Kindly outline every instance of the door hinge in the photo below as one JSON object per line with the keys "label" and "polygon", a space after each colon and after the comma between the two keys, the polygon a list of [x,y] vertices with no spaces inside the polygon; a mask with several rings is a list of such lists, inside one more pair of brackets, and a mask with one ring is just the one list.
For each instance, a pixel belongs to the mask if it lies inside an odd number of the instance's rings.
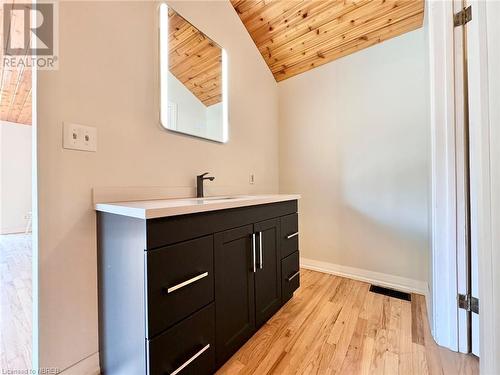
{"label": "door hinge", "polygon": [[458,294],[458,307],[474,313],[479,314],[479,299],[470,295]]}
{"label": "door hinge", "polygon": [[454,25],[455,27],[460,26],[462,26],[466,24],[470,21],[472,20],[472,11],[471,6],[467,6],[469,7],[465,8],[456,14],[454,16]]}

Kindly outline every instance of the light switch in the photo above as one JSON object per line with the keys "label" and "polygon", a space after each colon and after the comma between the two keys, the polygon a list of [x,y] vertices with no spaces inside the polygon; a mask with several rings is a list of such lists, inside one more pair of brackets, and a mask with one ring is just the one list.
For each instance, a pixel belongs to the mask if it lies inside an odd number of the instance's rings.
{"label": "light switch", "polygon": [[97,129],[93,127],[70,123],[64,123],[63,130],[63,148],[75,150],[88,151],[92,152],[96,152],[97,148]]}

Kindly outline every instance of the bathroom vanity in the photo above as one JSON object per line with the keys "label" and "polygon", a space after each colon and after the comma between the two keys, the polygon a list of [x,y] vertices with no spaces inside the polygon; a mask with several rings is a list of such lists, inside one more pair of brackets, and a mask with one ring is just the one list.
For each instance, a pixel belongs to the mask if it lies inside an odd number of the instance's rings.
{"label": "bathroom vanity", "polygon": [[210,374],[225,363],[252,335],[288,301],[299,286],[298,221],[297,202],[300,197],[295,195],[263,195],[257,196],[180,199],[97,204],[98,219],[99,337],[101,370],[103,374]]}

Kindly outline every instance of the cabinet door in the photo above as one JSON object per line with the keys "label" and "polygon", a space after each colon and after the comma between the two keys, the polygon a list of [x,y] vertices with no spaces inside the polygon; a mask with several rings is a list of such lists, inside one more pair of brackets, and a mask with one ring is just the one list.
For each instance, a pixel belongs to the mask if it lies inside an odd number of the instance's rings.
{"label": "cabinet door", "polygon": [[257,270],[255,276],[255,290],[256,322],[258,328],[267,321],[281,306],[281,261],[279,243],[279,219],[273,219],[254,224],[254,231],[257,235]]}
{"label": "cabinet door", "polygon": [[215,234],[214,239],[215,263],[216,325],[216,361],[219,367],[255,332],[254,271],[254,257],[252,244],[253,224]]}

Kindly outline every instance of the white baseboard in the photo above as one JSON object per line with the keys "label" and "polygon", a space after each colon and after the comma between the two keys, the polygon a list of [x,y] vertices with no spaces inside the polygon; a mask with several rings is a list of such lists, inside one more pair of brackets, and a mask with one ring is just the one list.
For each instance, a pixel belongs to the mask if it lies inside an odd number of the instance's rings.
{"label": "white baseboard", "polygon": [[0,229],[0,235],[17,234],[21,233],[25,233],[26,229],[26,226],[22,226],[24,227],[14,227],[4,228]]}
{"label": "white baseboard", "polygon": [[99,358],[99,354],[100,353],[96,352],[73,365],[67,368],[60,373],[60,375],[99,375],[100,373]]}
{"label": "white baseboard", "polygon": [[424,295],[428,298],[428,285],[426,282],[378,272],[320,261],[304,258],[300,258],[300,265],[303,268],[344,277],[369,283],[410,293],[415,293]]}

